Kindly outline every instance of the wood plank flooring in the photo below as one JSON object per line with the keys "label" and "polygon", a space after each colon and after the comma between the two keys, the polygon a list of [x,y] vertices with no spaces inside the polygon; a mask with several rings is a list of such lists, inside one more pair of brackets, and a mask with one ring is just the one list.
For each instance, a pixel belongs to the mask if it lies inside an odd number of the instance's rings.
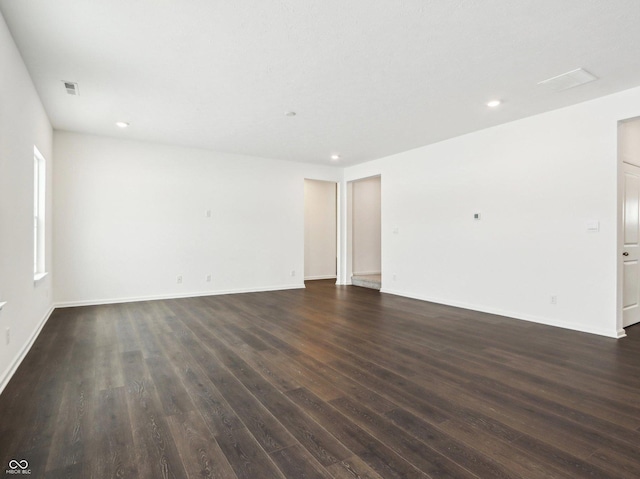
{"label": "wood plank flooring", "polygon": [[310,479],[453,478],[457,479],[640,478],[640,326],[627,329],[628,338],[616,340],[378,293],[368,289],[335,286],[332,281],[309,281],[307,289],[62,309],[56,310],[0,399],[0,473],[7,475],[10,460],[28,461],[32,478],[130,478]]}

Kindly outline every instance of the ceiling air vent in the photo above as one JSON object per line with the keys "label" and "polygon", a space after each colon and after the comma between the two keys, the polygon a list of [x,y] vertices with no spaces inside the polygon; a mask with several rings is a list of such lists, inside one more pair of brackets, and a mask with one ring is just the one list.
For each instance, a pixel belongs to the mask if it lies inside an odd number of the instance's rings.
{"label": "ceiling air vent", "polygon": [[597,80],[598,78],[590,73],[580,68],[568,72],[545,80],[538,83],[538,85],[542,85],[547,87],[556,92],[566,90],[587,83]]}
{"label": "ceiling air vent", "polygon": [[63,81],[66,90],[69,95],[73,95],[75,96],[79,95],[79,93],[78,84],[75,82],[71,82]]}

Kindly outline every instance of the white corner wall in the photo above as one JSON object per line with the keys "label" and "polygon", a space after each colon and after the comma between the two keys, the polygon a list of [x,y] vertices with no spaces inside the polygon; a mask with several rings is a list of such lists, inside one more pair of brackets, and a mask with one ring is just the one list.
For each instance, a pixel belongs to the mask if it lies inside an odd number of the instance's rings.
{"label": "white corner wall", "polygon": [[[57,131],[54,136],[55,170],[55,301],[62,305],[92,304],[143,299],[293,288],[303,288],[304,246],[304,178],[338,181],[342,172],[337,168],[315,166],[282,161],[225,154],[203,150],[105,138]],[[180,274],[183,283],[176,283]]]}
{"label": "white corner wall", "polygon": [[381,274],[381,177],[372,177],[353,182],[351,195],[352,205],[352,273],[362,275]]}
{"label": "white corner wall", "polygon": [[[51,274],[35,284],[33,269],[33,166],[34,145],[40,151],[47,161],[45,248],[46,268],[51,273],[52,258],[52,235],[51,220],[52,216],[51,173],[52,164],[51,145],[52,129],[30,77],[1,14],[0,17],[0,122],[0,303],[6,303],[0,312],[0,392],[2,391],[33,342],[52,310]],[[6,344],[6,329],[10,329],[10,343]]]}
{"label": "white corner wall", "polygon": [[332,182],[304,179],[304,186],[304,279],[308,280],[336,278],[337,240],[337,182]]}
{"label": "white corner wall", "polygon": [[[382,174],[382,268],[385,273],[381,290],[385,292],[614,337],[624,334],[617,314],[618,222],[618,197],[617,124],[620,120],[640,115],[640,87],[624,92],[470,134],[346,169],[345,181]],[[587,232],[587,221],[599,220],[600,232]],[[473,219],[474,213],[482,213],[480,222]],[[557,304],[551,304],[550,297],[557,296]]]}

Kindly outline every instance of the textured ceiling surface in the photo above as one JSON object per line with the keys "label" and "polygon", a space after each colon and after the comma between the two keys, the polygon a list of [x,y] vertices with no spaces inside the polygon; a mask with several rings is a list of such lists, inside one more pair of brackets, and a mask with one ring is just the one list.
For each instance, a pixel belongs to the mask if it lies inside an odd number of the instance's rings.
{"label": "textured ceiling surface", "polygon": [[[329,164],[330,154],[341,154],[340,165],[355,164],[640,85],[640,2],[634,0],[117,0],[0,0],[0,9],[19,48],[54,127],[58,129],[211,149],[218,151],[298,161]],[[597,81],[556,93],[537,82],[580,67],[599,77]],[[67,94],[62,81],[78,82],[80,95],[76,97]],[[502,106],[491,110],[484,104],[495,97],[503,100]],[[114,124],[118,120],[130,122],[131,127],[120,131]],[[285,116],[286,111],[296,111],[296,117]]]}

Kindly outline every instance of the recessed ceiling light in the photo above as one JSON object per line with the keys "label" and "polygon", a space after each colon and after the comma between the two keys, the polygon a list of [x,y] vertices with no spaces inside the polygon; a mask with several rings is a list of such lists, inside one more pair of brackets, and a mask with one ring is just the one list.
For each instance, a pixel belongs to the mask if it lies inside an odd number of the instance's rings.
{"label": "recessed ceiling light", "polygon": [[126,128],[131,125],[127,122],[122,121],[118,121],[117,123],[116,121],[116,126],[118,126],[120,128]]}
{"label": "recessed ceiling light", "polygon": [[293,117],[296,116],[296,112],[294,111],[287,111],[286,113],[285,111],[285,116],[289,117]]}
{"label": "recessed ceiling light", "polygon": [[498,106],[502,103],[501,102],[500,100],[493,100],[488,102],[487,101],[487,106],[493,108],[497,107]]}
{"label": "recessed ceiling light", "polygon": [[332,154],[334,155],[331,155],[331,160],[337,161],[338,160],[341,158],[340,155],[336,154]]}

